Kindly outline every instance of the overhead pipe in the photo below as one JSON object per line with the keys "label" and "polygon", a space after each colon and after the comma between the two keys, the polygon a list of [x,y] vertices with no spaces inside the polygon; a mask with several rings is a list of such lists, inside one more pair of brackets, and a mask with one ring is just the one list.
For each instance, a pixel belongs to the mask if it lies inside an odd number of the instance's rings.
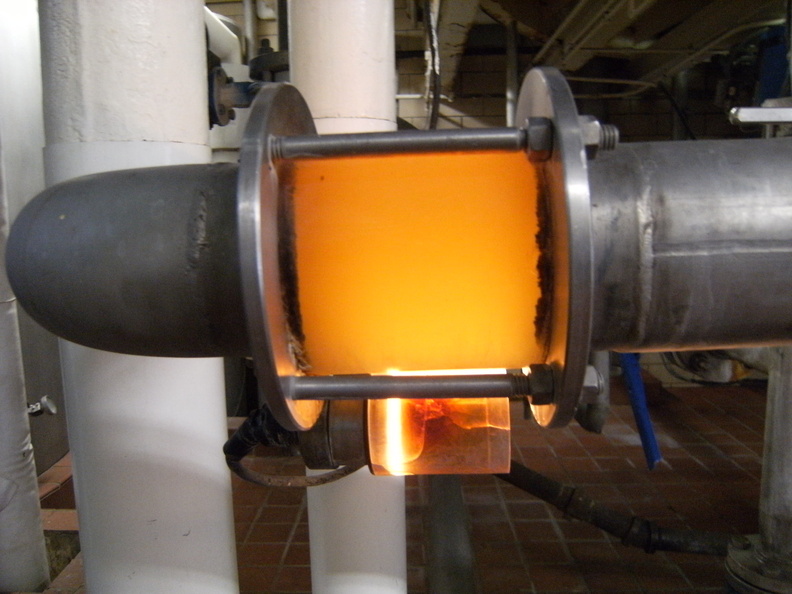
{"label": "overhead pipe", "polygon": [[[63,341],[61,348],[69,430],[87,590],[95,592],[164,593],[179,592],[238,593],[230,478],[221,450],[226,437],[223,366],[221,359],[171,359],[121,355],[95,350]],[[46,140],[45,161],[49,184],[96,172],[160,165],[209,162],[204,15],[201,3],[190,0],[132,0],[52,0],[39,3],[42,37]],[[116,256],[131,263],[133,246],[118,243]]]}
{"label": "overhead pipe", "polygon": [[[391,0],[322,0],[313,2],[290,2],[288,6],[291,80],[307,100],[319,134],[392,131],[396,129],[396,78],[393,4]],[[403,477],[374,477],[364,468],[339,482],[308,490],[308,502],[312,581],[313,591],[332,594],[406,593],[406,540],[404,482]]]}

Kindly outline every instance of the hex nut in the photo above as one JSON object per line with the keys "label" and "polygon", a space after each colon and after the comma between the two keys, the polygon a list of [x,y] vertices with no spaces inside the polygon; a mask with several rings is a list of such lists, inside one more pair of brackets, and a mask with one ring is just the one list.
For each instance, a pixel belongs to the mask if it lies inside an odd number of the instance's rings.
{"label": "hex nut", "polygon": [[542,117],[530,117],[526,122],[528,149],[528,157],[533,162],[542,162],[549,159],[553,148],[553,138],[554,134],[552,121],[548,118]]}
{"label": "hex nut", "polygon": [[554,386],[553,371],[551,366],[546,364],[530,365],[530,373],[528,377],[529,381],[531,394],[527,398],[532,405],[546,405],[554,403]]}

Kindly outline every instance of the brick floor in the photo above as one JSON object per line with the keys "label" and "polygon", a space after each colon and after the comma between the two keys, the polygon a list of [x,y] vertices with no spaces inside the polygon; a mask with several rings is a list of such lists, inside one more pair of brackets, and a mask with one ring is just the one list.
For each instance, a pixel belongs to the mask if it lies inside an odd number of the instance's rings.
{"label": "brick floor", "polygon": [[[741,387],[651,389],[650,407],[664,459],[653,472],[647,471],[630,409],[617,382],[613,396],[612,413],[601,436],[585,432],[575,424],[561,430],[543,430],[521,418],[521,406],[513,405],[513,458],[556,480],[580,487],[591,497],[625,513],[637,514],[669,527],[748,533],[756,533],[765,398],[762,391]],[[553,508],[493,476],[464,476],[463,493],[470,516],[479,590],[483,593],[618,592],[723,592],[723,559],[676,553],[648,553],[627,547],[595,527],[564,517]],[[310,568],[305,490],[264,488],[233,480],[241,593],[310,593]],[[407,477],[408,558],[408,591],[418,594],[427,592],[424,539],[427,480],[421,477]],[[80,593],[80,558],[56,581],[48,592]],[[299,472],[300,461],[258,457],[251,460],[254,469],[264,472]]]}

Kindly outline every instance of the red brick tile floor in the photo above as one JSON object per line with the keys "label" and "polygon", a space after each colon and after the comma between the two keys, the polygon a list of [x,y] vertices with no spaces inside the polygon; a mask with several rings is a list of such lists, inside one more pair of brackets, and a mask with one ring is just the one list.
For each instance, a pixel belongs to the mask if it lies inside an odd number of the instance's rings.
{"label": "red brick tile floor", "polygon": [[[647,470],[629,405],[617,381],[614,387],[612,413],[601,435],[590,434],[575,424],[561,430],[544,430],[523,419],[521,405],[513,404],[513,458],[553,479],[580,487],[593,498],[623,512],[639,515],[669,527],[756,534],[765,399],[763,390],[737,387],[663,389],[656,385],[650,386],[650,409],[664,459],[652,472]],[[589,525],[563,517],[557,510],[512,486],[491,476],[468,476],[463,479],[463,493],[470,516],[479,591],[483,593],[618,592],[724,592],[723,558],[664,552],[650,554],[623,546],[618,540]],[[279,592],[288,593],[310,592],[310,567],[305,492],[301,489],[263,488],[233,480],[241,592],[246,594]],[[427,482],[422,477],[407,477],[408,589],[415,594],[428,592],[425,580],[424,512],[427,500]],[[250,462],[256,471],[299,472],[302,466],[298,461],[255,457]],[[65,572],[69,581],[61,587],[61,575],[48,592],[67,594],[81,592],[79,557]]]}

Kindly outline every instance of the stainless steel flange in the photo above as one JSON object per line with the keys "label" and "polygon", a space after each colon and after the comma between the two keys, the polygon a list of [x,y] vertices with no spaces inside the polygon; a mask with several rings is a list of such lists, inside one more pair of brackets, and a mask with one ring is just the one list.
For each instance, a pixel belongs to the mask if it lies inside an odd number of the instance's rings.
{"label": "stainless steel flange", "polygon": [[288,282],[284,282],[293,254],[288,253],[293,231],[289,220],[291,183],[287,183],[290,162],[272,159],[271,140],[275,137],[316,134],[310,112],[303,98],[295,88],[286,84],[264,85],[256,96],[242,143],[238,181],[238,217],[242,288],[250,346],[259,383],[260,399],[264,400],[282,427],[292,430],[307,430],[315,423],[324,405],[321,401],[293,399],[294,380],[300,373],[298,359],[299,328],[294,328],[295,314],[291,313],[291,328],[289,307],[296,308],[296,286],[291,287],[294,303],[288,304]]}
{"label": "stainless steel flange", "polygon": [[[552,402],[532,405],[534,416],[541,425],[549,427],[565,426],[573,417],[580,398],[588,356],[591,321],[591,219],[585,147],[574,102],[564,77],[555,69],[537,68],[528,73],[519,96],[518,119],[530,131],[529,118],[538,118],[552,125],[552,149],[536,161],[540,178],[540,226],[542,297],[540,304],[538,338],[547,346],[547,362],[553,368],[554,384]],[[296,398],[295,380],[300,374],[294,351],[295,338],[289,327],[287,306],[284,302],[283,263],[279,257],[290,234],[282,210],[287,203],[289,185],[282,182],[290,161],[276,159],[273,138],[315,134],[309,110],[295,88],[284,84],[264,86],[255,100],[241,151],[239,182],[239,227],[243,293],[252,351],[263,397],[281,424],[295,430],[309,429],[321,413],[321,402]]]}
{"label": "stainless steel flange", "polygon": [[552,68],[534,68],[526,75],[519,96],[516,118],[518,125],[529,128],[530,118],[544,118],[552,123],[552,147],[548,157],[535,160],[539,175],[540,249],[540,279],[542,295],[537,316],[539,321],[538,338],[547,345],[547,363],[551,365],[554,373],[553,403],[531,405],[533,414],[539,424],[546,427],[562,427],[570,422],[579,403],[588,357],[591,329],[592,276],[590,199],[585,146],[575,105],[570,89],[560,72]]}

